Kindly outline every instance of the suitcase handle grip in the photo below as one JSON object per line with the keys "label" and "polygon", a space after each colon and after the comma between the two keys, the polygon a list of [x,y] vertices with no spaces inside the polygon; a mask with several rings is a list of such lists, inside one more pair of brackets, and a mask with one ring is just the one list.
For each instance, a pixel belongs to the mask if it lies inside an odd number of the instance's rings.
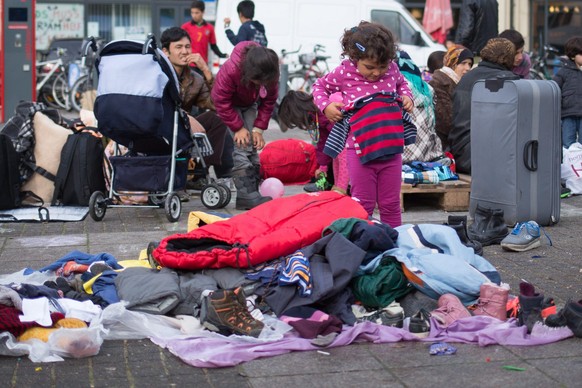
{"label": "suitcase handle grip", "polygon": [[523,155],[525,167],[530,171],[537,171],[538,167],[538,140],[529,140],[524,146],[524,151]]}

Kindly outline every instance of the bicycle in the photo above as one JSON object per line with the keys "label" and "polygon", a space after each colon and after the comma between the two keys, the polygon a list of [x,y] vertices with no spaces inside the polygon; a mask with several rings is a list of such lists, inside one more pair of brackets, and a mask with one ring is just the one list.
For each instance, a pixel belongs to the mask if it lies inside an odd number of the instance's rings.
{"label": "bicycle", "polygon": [[66,49],[57,48],[58,59],[42,61],[36,63],[36,71],[37,83],[36,85],[37,99],[52,107],[70,110],[69,99],[68,95],[69,91],[67,63],[64,62],[63,58],[66,52]]}
{"label": "bicycle", "polygon": [[559,55],[559,50],[550,45],[545,45],[543,49],[543,55],[540,56],[539,53],[535,53],[530,52],[531,68],[529,71],[529,75],[530,79],[539,80],[551,80],[554,74],[554,68],[562,66]]}
{"label": "bicycle", "polygon": [[288,90],[303,91],[307,93],[311,93],[313,83],[319,78],[329,72],[329,66],[327,60],[332,57],[320,55],[319,52],[325,52],[325,46],[317,44],[313,47],[313,52],[300,54],[298,57],[301,68],[289,73],[287,83]]}

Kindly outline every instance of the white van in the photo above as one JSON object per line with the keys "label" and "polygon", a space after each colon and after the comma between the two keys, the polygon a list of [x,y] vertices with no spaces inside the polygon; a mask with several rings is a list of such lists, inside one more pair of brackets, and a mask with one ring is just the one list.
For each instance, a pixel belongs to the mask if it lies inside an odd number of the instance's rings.
{"label": "white van", "polygon": [[[332,56],[328,62],[331,69],[341,62],[341,52],[340,39],[345,29],[353,27],[363,20],[381,23],[389,28],[396,36],[400,48],[408,53],[419,67],[425,67],[430,53],[439,50],[445,50],[444,46],[437,43],[426,33],[418,22],[403,5],[394,0],[255,0],[255,19],[265,25],[268,46],[281,55],[281,50],[294,51],[300,48],[302,53],[311,52],[316,44],[323,45],[326,51],[324,55]],[[240,25],[236,8],[240,0],[218,0],[216,16],[216,32],[218,47],[224,52],[230,53],[234,47],[225,36],[223,19],[228,16],[231,20],[231,29],[236,33]]]}

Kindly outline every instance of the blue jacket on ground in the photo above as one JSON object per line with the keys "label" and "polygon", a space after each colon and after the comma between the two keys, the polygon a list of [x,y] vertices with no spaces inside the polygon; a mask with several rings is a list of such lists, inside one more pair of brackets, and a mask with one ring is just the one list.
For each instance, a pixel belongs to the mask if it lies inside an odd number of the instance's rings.
{"label": "blue jacket on ground", "polygon": [[437,299],[444,294],[450,293],[456,295],[466,306],[475,303],[480,294],[480,286],[487,282],[500,283],[500,276],[495,267],[484,258],[474,253],[473,249],[463,245],[454,229],[444,225],[423,224],[415,225],[408,224],[395,228],[398,232],[397,248],[389,250],[386,254],[394,256],[403,266],[404,272],[410,282],[419,290],[432,298]]}

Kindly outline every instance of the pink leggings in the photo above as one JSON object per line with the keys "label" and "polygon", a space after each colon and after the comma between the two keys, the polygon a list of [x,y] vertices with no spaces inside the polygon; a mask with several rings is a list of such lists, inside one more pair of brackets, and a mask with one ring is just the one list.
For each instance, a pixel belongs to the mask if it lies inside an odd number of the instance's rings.
{"label": "pink leggings", "polygon": [[349,182],[349,177],[348,166],[347,162],[346,149],[344,149],[337,157],[333,159],[332,165],[333,167],[334,181],[334,185],[338,188],[344,190],[346,193],[348,188]]}
{"label": "pink leggings", "polygon": [[402,154],[395,155],[386,160],[374,161],[362,164],[354,149],[349,148],[346,150],[351,188],[351,196],[359,201],[371,217],[377,204],[382,222],[394,228],[401,225],[400,193],[401,183],[402,161]]}

